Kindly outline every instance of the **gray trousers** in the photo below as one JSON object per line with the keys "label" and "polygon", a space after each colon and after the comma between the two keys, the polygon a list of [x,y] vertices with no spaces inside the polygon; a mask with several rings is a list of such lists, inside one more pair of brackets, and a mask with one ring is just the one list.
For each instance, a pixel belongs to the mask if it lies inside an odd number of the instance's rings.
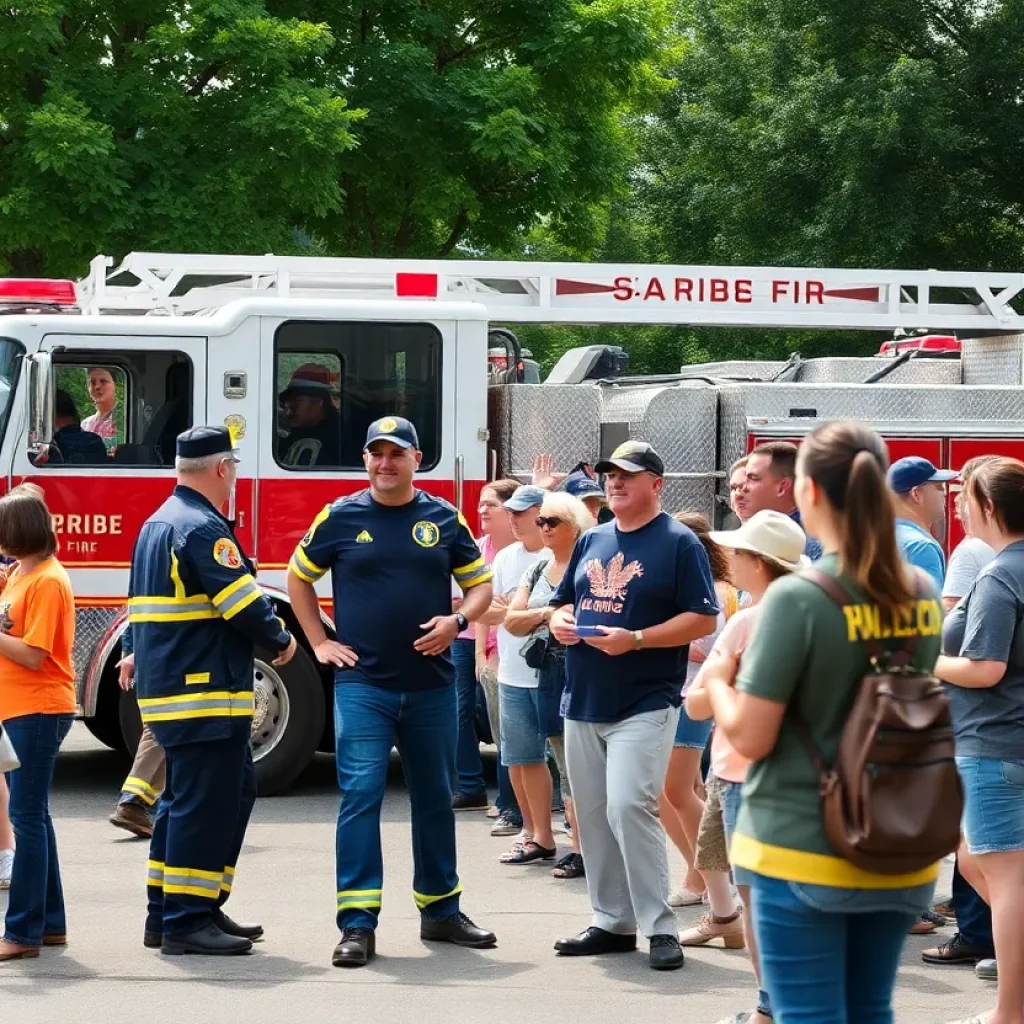
{"label": "gray trousers", "polygon": [[671,708],[644,713],[611,724],[565,720],[565,749],[590,899],[594,914],[592,925],[613,933],[632,934],[638,927],[646,938],[658,934],[678,935],[677,921],[669,902],[669,873],[665,834],[654,812],[664,783],[680,711]]}

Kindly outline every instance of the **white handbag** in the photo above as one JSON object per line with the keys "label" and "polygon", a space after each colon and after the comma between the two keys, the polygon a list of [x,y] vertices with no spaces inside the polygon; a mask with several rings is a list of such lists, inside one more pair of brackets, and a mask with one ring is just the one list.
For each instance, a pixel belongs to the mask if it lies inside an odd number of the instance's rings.
{"label": "white handbag", "polygon": [[6,773],[20,768],[20,762],[12,743],[7,733],[4,729],[2,723],[0,723],[0,773]]}

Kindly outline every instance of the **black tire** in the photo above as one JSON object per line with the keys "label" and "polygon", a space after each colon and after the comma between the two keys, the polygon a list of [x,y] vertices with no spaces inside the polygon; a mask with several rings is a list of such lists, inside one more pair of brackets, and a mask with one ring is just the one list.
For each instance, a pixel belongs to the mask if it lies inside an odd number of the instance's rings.
{"label": "black tire", "polygon": [[111,749],[120,753],[124,753],[126,749],[123,738],[120,724],[116,717],[102,716],[97,715],[93,717],[82,720],[89,732],[101,743]]}
{"label": "black tire", "polygon": [[123,745],[133,759],[141,739],[143,728],[136,695],[134,690],[121,691],[120,698],[119,712],[120,728]]}
{"label": "black tire", "polygon": [[[269,666],[274,657],[267,651],[257,648],[257,681],[262,673],[261,663],[270,670],[263,674],[263,683],[273,685],[268,672],[276,674],[287,692],[289,711],[286,728],[272,749],[261,755],[258,737],[253,736],[258,793],[265,796],[280,792],[293,782],[310,763],[323,736],[326,712],[323,685],[315,663],[309,653],[300,645],[289,663],[279,667]],[[265,722],[261,735],[266,735],[273,723]]]}
{"label": "black tire", "polygon": [[95,738],[108,747],[120,753],[134,752],[135,747],[127,748],[120,723],[119,704],[122,693],[117,683],[115,660],[108,663],[103,672],[100,681],[95,713],[92,717],[83,719],[85,726]]}

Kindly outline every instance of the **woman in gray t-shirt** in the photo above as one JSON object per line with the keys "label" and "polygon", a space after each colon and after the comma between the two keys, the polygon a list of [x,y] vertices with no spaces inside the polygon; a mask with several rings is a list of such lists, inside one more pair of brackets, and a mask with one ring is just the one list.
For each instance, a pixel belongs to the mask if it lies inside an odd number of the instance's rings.
{"label": "woman in gray t-shirt", "polygon": [[938,661],[935,674],[947,684],[956,735],[957,763],[966,791],[963,826],[966,850],[960,848],[959,870],[992,908],[996,956],[999,966],[997,1006],[989,1020],[995,1024],[1019,1023],[1024,997],[1024,947],[1019,938],[1020,922],[1024,915],[1024,581],[1024,462],[1002,457],[984,464],[967,482],[965,491],[972,534],[989,544],[996,554],[946,620],[943,632],[943,655]]}

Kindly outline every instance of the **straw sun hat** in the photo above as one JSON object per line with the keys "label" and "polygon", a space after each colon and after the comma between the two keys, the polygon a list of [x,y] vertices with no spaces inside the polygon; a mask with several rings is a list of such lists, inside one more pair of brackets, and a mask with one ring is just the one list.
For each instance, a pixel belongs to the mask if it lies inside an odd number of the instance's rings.
{"label": "straw sun hat", "polygon": [[713,531],[710,535],[711,539],[723,547],[752,553],[771,561],[789,570],[796,570],[811,565],[810,559],[803,554],[806,542],[806,536],[802,528],[787,515],[773,510],[761,510],[734,531]]}

